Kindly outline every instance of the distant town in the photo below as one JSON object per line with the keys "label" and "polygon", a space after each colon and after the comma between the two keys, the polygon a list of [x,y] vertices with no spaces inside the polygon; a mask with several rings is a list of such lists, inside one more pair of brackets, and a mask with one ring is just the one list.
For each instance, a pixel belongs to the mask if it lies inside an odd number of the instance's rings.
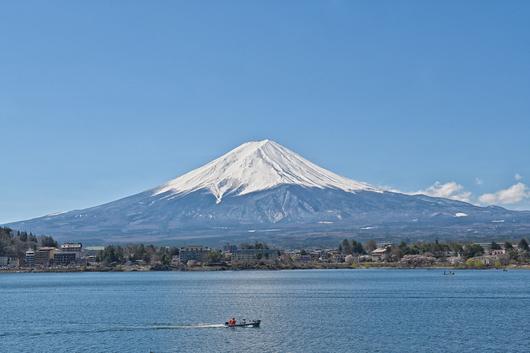
{"label": "distant town", "polygon": [[515,242],[510,241],[485,243],[436,242],[398,243],[369,241],[362,243],[353,240],[345,239],[334,248],[282,249],[273,248],[262,242],[237,244],[226,244],[221,250],[199,245],[191,245],[179,247],[146,245],[142,244],[86,246],[78,242],[66,242],[59,245],[51,236],[36,236],[30,233],[15,231],[8,228],[0,228],[0,271],[48,272],[79,271],[199,271],[204,270],[286,269],[364,268],[381,267],[412,268],[430,267],[474,269],[489,268],[530,268],[530,248],[525,238]]}

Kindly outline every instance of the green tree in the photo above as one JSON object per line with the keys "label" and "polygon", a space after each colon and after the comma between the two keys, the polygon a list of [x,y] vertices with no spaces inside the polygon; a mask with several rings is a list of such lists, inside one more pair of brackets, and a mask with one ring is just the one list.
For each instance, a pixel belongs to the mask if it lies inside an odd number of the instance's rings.
{"label": "green tree", "polygon": [[514,260],[516,259],[518,255],[516,250],[514,248],[512,243],[508,241],[507,240],[504,244],[504,249],[505,247],[507,258],[508,256],[508,260]]}
{"label": "green tree", "polygon": [[118,263],[123,263],[124,261],[124,255],[123,250],[120,246],[116,246],[111,245],[107,246],[106,246],[101,255],[101,261],[107,264]]}
{"label": "green tree", "polygon": [[484,253],[484,249],[479,244],[475,244],[471,243],[473,244],[467,244],[463,246],[463,254],[462,254],[465,259],[483,255]]}
{"label": "green tree", "polygon": [[518,244],[518,247],[520,250],[528,252],[530,250],[528,242],[527,243],[526,239],[522,238]]}
{"label": "green tree", "polygon": [[58,247],[58,245],[57,241],[55,241],[53,237],[49,236],[43,236],[40,238],[40,242],[41,246],[46,247]]}
{"label": "green tree", "polygon": [[341,244],[342,248],[342,253],[346,255],[351,254],[352,254],[352,247],[348,239],[344,239]]}
{"label": "green tree", "polygon": [[221,252],[220,251],[212,250],[208,252],[208,261],[212,263],[217,263],[221,261],[223,257]]}
{"label": "green tree", "polygon": [[262,242],[255,242],[254,249],[269,249],[269,247],[266,243]]}
{"label": "green tree", "polygon": [[405,241],[401,241],[398,247],[400,250],[402,255],[410,255],[415,253],[417,251],[415,251],[410,247],[408,245]]}
{"label": "green tree", "polygon": [[241,249],[269,249],[269,247],[266,243],[262,242],[257,242],[257,241],[253,244],[243,243],[238,247]]}
{"label": "green tree", "polygon": [[361,243],[354,240],[351,241],[352,245],[352,253],[355,254],[359,255],[364,254],[366,253],[364,249],[362,244]]}
{"label": "green tree", "polygon": [[149,256],[144,245],[142,244],[138,244],[140,245],[133,246],[132,251],[132,256],[129,258],[134,261],[141,260],[145,261]]}
{"label": "green tree", "polygon": [[161,260],[161,264],[167,266],[171,264],[171,259],[169,255],[165,254],[164,253],[161,257],[160,262]]}

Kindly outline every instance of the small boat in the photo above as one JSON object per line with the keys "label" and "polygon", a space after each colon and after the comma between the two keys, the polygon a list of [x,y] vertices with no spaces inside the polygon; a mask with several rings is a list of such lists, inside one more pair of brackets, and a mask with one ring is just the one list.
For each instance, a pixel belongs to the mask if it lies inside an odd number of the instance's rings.
{"label": "small boat", "polygon": [[226,322],[223,324],[227,327],[259,327],[261,322],[261,320],[253,320],[249,321],[243,320],[241,322],[237,322],[236,324],[231,325],[227,322]]}

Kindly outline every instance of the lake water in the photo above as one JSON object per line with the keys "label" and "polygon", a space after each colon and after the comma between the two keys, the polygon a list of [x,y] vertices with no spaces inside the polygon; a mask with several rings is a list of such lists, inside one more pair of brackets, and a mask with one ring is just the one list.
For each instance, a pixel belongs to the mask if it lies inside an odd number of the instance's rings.
{"label": "lake water", "polygon": [[[127,273],[0,274],[0,352],[291,352],[530,352],[530,271],[457,271],[455,276],[444,276],[441,270],[314,270],[308,271],[279,271]],[[231,316],[262,319],[262,328],[225,328],[218,326]]]}

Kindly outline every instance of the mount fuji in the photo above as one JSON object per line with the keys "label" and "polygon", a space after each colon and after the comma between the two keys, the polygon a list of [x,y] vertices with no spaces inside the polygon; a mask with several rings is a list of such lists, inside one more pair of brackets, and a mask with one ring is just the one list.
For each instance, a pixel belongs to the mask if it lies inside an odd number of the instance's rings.
{"label": "mount fuji", "polygon": [[530,212],[512,211],[499,207],[480,207],[464,202],[421,195],[410,195],[386,190],[340,176],[316,165],[274,141],[265,140],[245,143],[211,162],[155,188],[99,206],[7,224],[11,228],[30,231],[39,234],[50,234],[61,240],[81,240],[89,243],[114,242],[194,242],[208,244],[226,242],[263,240],[284,244],[335,244],[338,237],[350,237],[387,240],[398,238],[412,239],[455,238],[477,239],[486,238],[509,238],[530,232]]}

